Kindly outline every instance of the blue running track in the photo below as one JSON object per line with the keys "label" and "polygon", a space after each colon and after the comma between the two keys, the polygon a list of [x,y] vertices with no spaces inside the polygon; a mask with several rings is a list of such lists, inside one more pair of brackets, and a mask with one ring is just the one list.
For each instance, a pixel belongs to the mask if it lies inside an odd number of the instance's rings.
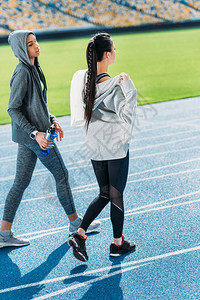
{"label": "blue running track", "polygon": [[[128,181],[124,196],[125,204],[125,213],[124,234],[126,239],[135,240],[137,247],[136,252],[120,258],[109,259],[109,247],[112,240],[112,230],[109,214],[109,206],[98,216],[102,223],[99,231],[88,236],[87,243],[87,248],[89,259],[88,263],[81,263],[73,257],[71,249],[66,242],[68,235],[68,222],[64,212],[56,197],[54,180],[48,171],[38,161],[30,186],[25,192],[12,229],[17,235],[28,238],[31,242],[30,246],[19,248],[8,248],[0,249],[0,300],[52,299],[117,300],[125,299],[150,300],[176,300],[200,300],[200,98],[182,100],[160,103],[138,108],[135,128],[130,147],[130,164]],[[83,214],[91,201],[98,193],[98,188],[90,162],[86,157],[87,153],[81,128],[70,128],[70,117],[63,117],[59,119],[65,133],[65,138],[58,145],[70,174],[70,181],[78,213]],[[1,192],[0,211],[0,218],[2,218],[4,202],[7,194],[13,182],[15,170],[17,147],[11,140],[11,125],[2,125],[1,130],[0,155],[0,188]]]}

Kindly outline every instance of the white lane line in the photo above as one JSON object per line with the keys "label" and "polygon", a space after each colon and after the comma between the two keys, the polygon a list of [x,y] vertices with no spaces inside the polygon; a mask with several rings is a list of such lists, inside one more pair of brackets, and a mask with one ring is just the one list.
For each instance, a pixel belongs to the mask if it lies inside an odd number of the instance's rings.
{"label": "white lane line", "polygon": [[[134,148],[133,142],[131,142],[131,147],[129,147],[134,149],[132,149],[135,153],[135,151],[139,151],[153,148],[157,147],[166,146],[164,145],[169,145],[181,142],[189,141],[190,140],[197,139],[200,135],[200,134],[198,135],[182,139],[177,139],[173,141],[166,142],[157,144],[152,144],[142,147]],[[61,154],[69,152],[68,150],[64,150],[66,151],[61,151]],[[81,149],[77,149],[77,151],[79,150]],[[135,139],[131,140],[134,141],[134,140]],[[85,145],[83,144],[82,144],[83,146]]]}
{"label": "white lane line", "polygon": [[125,215],[127,216],[139,214],[148,213],[154,211],[164,210],[165,209],[177,207],[181,206],[188,205],[200,202],[200,199],[195,199],[197,200],[185,201],[187,202],[178,203],[170,205],[158,207],[146,210],[138,211],[130,213],[126,213]]}
{"label": "white lane line", "polygon": [[[133,144],[135,142],[141,141],[142,142],[148,140],[164,138],[175,136],[180,136],[178,135],[183,134],[194,133],[199,132],[199,129],[194,130],[194,129],[192,130],[187,130],[178,132],[178,131],[171,133],[160,135],[155,135],[142,138],[135,138],[134,133],[133,135],[132,140]],[[67,145],[62,145],[58,148],[66,148],[66,146]],[[74,144],[68,144],[67,146],[69,146],[69,147]],[[83,142],[85,141],[84,139]]]}
{"label": "white lane line", "polygon": [[[173,127],[171,126],[175,123],[172,122],[176,122],[175,124],[179,124],[180,121],[180,124],[186,126],[188,121],[189,122],[194,121],[198,121],[200,118],[198,117],[193,118],[192,116],[187,118],[171,119],[169,121],[169,119],[158,122],[160,121],[156,121],[150,123],[157,126],[156,127],[151,129],[141,130],[141,129],[139,130],[143,132],[150,131],[162,128],[166,128]],[[67,122],[62,122],[61,125],[64,130],[65,135],[67,138],[66,134],[68,133],[71,134],[72,132],[76,132],[81,131],[82,133],[82,129],[77,127],[71,127],[70,124],[65,123]],[[4,125],[0,125],[1,127],[2,135],[6,135],[11,137],[12,133],[12,130],[11,125]],[[143,123],[146,120],[142,120]],[[166,124],[169,124],[167,127]],[[2,127],[6,126],[3,129]],[[160,114],[160,111],[159,112]],[[165,125],[162,125],[163,124]]]}
{"label": "white lane line", "polygon": [[190,193],[184,194],[176,197],[170,198],[156,202],[151,203],[143,206],[137,207],[133,209],[126,211],[126,213],[133,212],[140,210],[143,210],[150,207],[164,204],[165,203],[173,201],[187,197],[190,197],[191,196],[200,194],[200,190]]}
{"label": "white lane line", "polygon": [[[132,152],[135,151],[143,150],[151,148],[158,147],[164,145],[172,144],[174,143],[183,142],[188,140],[195,139],[199,136],[197,134],[197,136],[185,138],[186,139],[178,139],[174,141],[171,141],[158,144],[153,144],[143,147],[132,149],[130,149]],[[4,163],[16,160],[17,156],[18,155],[13,155],[9,156],[1,157],[0,160],[1,163]],[[75,150],[73,149],[69,149],[62,151],[61,149],[64,148],[65,150],[66,146],[67,145],[59,146],[59,150],[60,150],[61,154],[66,153],[77,151],[81,150],[79,149]],[[84,146],[85,144],[84,140],[83,142],[76,143],[68,145],[67,146],[67,147],[76,145],[80,145]],[[134,141],[137,141],[137,140],[133,138],[131,144],[131,148],[134,147]],[[152,139],[152,137],[150,137],[147,139]],[[138,139],[138,141],[142,141],[141,139]],[[197,131],[199,131],[198,129]]]}
{"label": "white lane line", "polygon": [[[171,173],[163,175],[157,176],[149,177],[133,180],[129,180],[128,179],[127,184],[131,183],[142,182],[152,180],[163,178],[167,177],[180,175],[185,174],[196,172],[200,172],[200,169],[189,169],[191,170],[182,171],[174,173]],[[94,190],[99,187],[95,183],[90,185],[95,187],[87,188],[87,185],[82,187],[84,188],[79,190],[74,190],[74,193],[79,193]]]}
{"label": "white lane line", "polygon": [[[18,290],[36,286],[39,285],[50,284],[56,282],[63,281],[69,279],[70,281],[70,279],[82,276],[87,276],[91,274],[92,275],[94,274],[103,272],[108,270],[109,271],[113,270],[114,269],[119,268],[122,266],[120,265],[115,265],[117,266],[112,266],[110,267],[98,269],[90,271],[84,272],[77,274],[72,275],[68,275],[61,277],[56,278],[33,283],[19,286],[9,288],[2,290],[0,290],[0,294],[4,293]],[[112,275],[112,276],[117,275],[116,272],[120,272],[121,273],[127,269],[127,267],[123,268],[125,269],[121,269],[115,272],[111,272],[113,273],[103,275],[103,276]],[[142,263],[144,264],[139,264],[136,266],[128,267],[129,270],[131,267],[131,270],[139,267],[148,265],[150,263]],[[34,299],[36,299],[35,297]]]}
{"label": "white lane line", "polygon": [[[187,174],[195,172],[199,172],[200,170],[199,168],[195,169],[191,169],[183,171],[172,173],[170,173],[162,175],[150,177],[142,178],[133,180],[129,180],[128,179],[127,184],[130,183],[142,182],[152,180],[163,178],[167,177],[180,175]],[[98,188],[97,182],[92,184],[86,185],[78,187],[72,188],[73,193],[79,193],[94,190]],[[3,205],[1,204],[0,204],[1,207]],[[54,195],[53,193],[52,196]],[[42,196],[41,199],[43,198]],[[49,197],[51,197],[50,195]],[[31,201],[30,199],[29,201]]]}
{"label": "white lane line", "polygon": [[179,131],[175,132],[162,135],[155,135],[143,138],[138,138],[140,139],[133,137],[132,140],[134,144],[134,142],[143,141],[155,139],[169,137],[176,136],[180,136],[178,135],[183,134],[194,133],[199,132],[199,129],[195,130],[188,130],[177,132]]}
{"label": "white lane line", "polygon": [[[187,205],[196,204],[194,203],[199,203],[200,201],[200,199],[195,199],[197,200],[194,200],[183,202],[177,204],[173,204],[165,206],[164,206],[153,208],[146,210],[142,210],[130,212],[131,213],[125,212],[125,217],[128,216],[138,215],[140,214],[149,213],[155,211],[165,210],[165,209],[177,207]],[[105,221],[110,220],[110,217],[106,217],[104,218],[98,220],[100,221]]]}
{"label": "white lane line", "polygon": [[16,160],[17,156],[18,155],[11,155],[9,156],[1,157],[0,160],[1,164],[2,163],[6,162],[5,163],[15,160]]}
{"label": "white lane line", "polygon": [[[16,161],[17,157],[17,154],[14,155],[2,157],[0,159],[0,163],[6,163],[14,161]],[[62,153],[60,154],[64,153],[68,153],[73,152],[73,154],[75,150],[74,149],[70,149],[72,150],[60,151]],[[75,163],[79,163],[79,161],[75,161]],[[70,164],[74,164],[72,163],[67,163]],[[79,150],[78,148],[77,151]],[[60,150],[60,146],[59,149]]]}
{"label": "white lane line", "polygon": [[[134,180],[127,181],[127,185],[129,183],[141,182],[151,180],[158,179],[166,177],[174,176],[178,175],[191,173],[194,172],[199,172],[200,170],[200,169],[189,169],[191,170],[182,171],[174,173],[171,173],[163,175],[158,176],[150,177]],[[86,185],[78,188],[84,188],[79,190],[74,190],[74,193],[87,192],[85,191],[95,190],[97,186],[97,185],[95,182],[94,184]],[[96,186],[92,188],[86,188],[89,186]]]}
{"label": "white lane line", "polygon": [[[196,135],[195,137],[191,137],[183,139],[180,139],[173,141],[157,144],[150,145],[143,147],[132,149],[132,144],[129,151],[132,152],[140,151],[152,148],[159,147],[164,145],[175,144],[173,143],[183,142],[187,140],[189,140],[196,139]],[[13,156],[9,156],[1,158],[0,157],[0,162],[2,163],[6,162],[5,163],[16,160],[17,156],[18,155],[11,155]],[[61,151],[61,154],[66,153],[72,152],[74,151],[72,148],[71,150]],[[78,160],[77,162],[74,163],[78,163]],[[80,144],[82,144],[84,146],[81,142]],[[77,151],[79,150],[78,148]]]}
{"label": "white lane line", "polygon": [[[8,143],[3,142],[5,143],[0,143],[0,149],[15,147],[17,146],[16,143],[15,143],[11,141],[6,142]],[[70,135],[70,141],[73,137],[76,141],[77,138],[80,139],[80,137],[83,137],[83,134],[81,133],[79,133],[75,135]],[[72,145],[76,145],[74,143],[70,144],[67,143],[67,147]],[[66,145],[62,145],[59,147],[66,147]],[[68,139],[69,141],[69,138]]]}
{"label": "white lane line", "polygon": [[[198,191],[186,194],[181,195],[176,197],[167,199],[162,201],[156,202],[143,206],[136,208],[135,208],[132,210],[126,212],[135,211],[149,207],[159,205],[168,202],[176,200],[200,193],[200,190],[198,190]],[[56,193],[52,193],[45,196],[44,196],[33,198],[22,200],[21,203],[25,203],[34,201],[46,199],[54,197],[57,197],[57,195]],[[0,204],[0,206],[4,206],[4,202],[3,204]],[[72,189],[75,190],[75,189],[76,188]],[[40,231],[39,233],[41,233]]]}
{"label": "white lane line", "polygon": [[[8,162],[16,159],[17,155],[16,153],[16,155],[12,155],[3,157],[0,158],[0,162]],[[70,144],[71,147],[72,146],[83,145],[84,144],[84,140],[83,142],[77,142],[73,144]],[[69,149],[65,151],[60,151],[62,153],[72,152],[73,150],[73,152],[76,150],[72,149]],[[62,145],[64,146],[58,146],[59,151],[61,148],[67,148],[69,145],[65,146],[67,145]]]}
{"label": "white lane line", "polygon": [[[162,166],[155,168],[146,170],[141,172],[136,172],[128,175],[130,176],[128,177],[132,176],[142,174],[149,172],[153,172],[154,171],[164,169],[170,167],[177,166],[179,165],[188,163],[200,160],[200,158],[196,158],[194,159],[178,162],[173,164],[169,164],[164,166]],[[73,163],[66,164],[66,166],[68,169],[69,170],[81,169],[82,168],[91,167],[91,164],[89,160],[84,160],[79,162],[87,162],[90,164],[82,165],[83,166],[78,165],[74,167],[68,167],[68,165],[72,165]],[[47,174],[49,173],[49,170],[45,169],[47,168],[43,168],[34,171],[33,176],[35,176]],[[0,178],[0,182],[3,182],[9,180],[13,180],[15,177],[15,175],[9,175],[11,176],[2,177]],[[132,157],[134,158],[129,158],[132,159],[136,159],[136,157]],[[178,152],[177,150],[176,152]]]}
{"label": "white lane line", "polygon": [[[45,236],[51,235],[55,233],[60,233],[62,231],[67,230],[65,228],[63,229],[57,230],[45,233],[38,235],[28,238],[29,240],[30,241],[36,239],[41,238]],[[68,236],[68,234],[66,237],[67,240]]]}
{"label": "white lane line", "polygon": [[[142,264],[148,264],[160,260],[169,258],[180,255],[187,254],[191,252],[199,251],[200,249],[200,245],[193,247],[174,251],[141,259],[124,263],[119,264],[117,265],[104,267],[76,274],[59,277],[32,283],[23,285],[16,286],[0,290],[0,293],[4,293],[22,289],[33,287],[39,285],[50,284],[56,282],[63,281],[67,279],[70,279],[82,276],[94,275],[95,274],[103,272],[109,272],[113,270],[118,268],[122,268],[121,273],[123,269],[124,268],[128,268],[132,266],[134,266],[139,267],[144,265]],[[69,291],[71,289],[77,289],[77,288],[82,286],[82,284],[86,285],[91,284],[91,280],[89,280],[85,282],[84,283],[68,287],[66,289],[62,289],[56,292],[64,293],[65,291]],[[55,292],[45,296],[46,297],[51,297]],[[103,275],[103,276],[107,275],[111,275],[111,277],[114,272],[112,273]],[[102,280],[100,276],[96,279]],[[40,297],[39,296],[38,300],[44,299]],[[76,286],[75,288],[73,287]]]}
{"label": "white lane line", "polygon": [[134,180],[128,181],[128,183],[142,182],[145,181],[157,179],[173,176],[175,176],[185,174],[196,172],[199,172],[200,170],[200,169],[189,169],[191,170],[182,171],[174,173],[164,174],[165,175],[156,176],[145,178]]}
{"label": "white lane line", "polygon": [[[164,206],[153,208],[147,210],[143,210],[130,212],[125,212],[125,217],[130,216],[153,212],[167,209],[176,207],[180,207],[185,205],[189,205],[197,203],[200,203],[200,199],[195,199],[197,200],[193,200],[180,203]],[[34,235],[31,237],[27,239],[32,240],[40,238],[46,236],[51,235],[55,233],[59,233],[68,229],[70,227],[68,226],[62,226],[64,227],[54,228],[50,229],[43,233],[35,235],[35,233],[33,232]],[[106,217],[104,218],[98,219],[100,222],[105,221],[109,221],[110,219],[110,217]],[[29,233],[27,234],[25,233],[21,235],[17,235],[20,237],[25,237],[31,234]]]}
{"label": "white lane line", "polygon": [[39,235],[41,234],[50,232],[55,231],[59,231],[60,229],[60,231],[68,229],[69,225],[65,226],[63,226],[55,228],[45,229],[46,230],[37,231],[26,233],[22,235],[17,235],[21,237],[24,236]]}
{"label": "white lane line", "polygon": [[[181,149],[178,149],[170,151],[159,152],[143,155],[131,157],[128,159],[132,160],[149,157],[156,156],[164,155],[174,153],[182,152],[190,150],[200,149],[200,146],[192,146],[194,147],[189,147]],[[69,169],[68,166],[73,165],[71,166],[81,163],[85,163],[89,162],[90,163],[90,160],[88,159],[85,160],[75,161],[71,163],[66,163],[67,168]],[[2,179],[0,177],[0,181],[2,180],[2,181],[14,179],[14,176],[12,175],[10,176],[5,177]],[[43,168],[44,169],[38,169],[34,171],[34,174],[37,173],[41,172],[43,170],[47,170]],[[88,164],[89,165],[84,165],[80,167],[82,168],[87,167],[91,167],[91,164]],[[76,166],[78,167],[70,168],[70,170],[75,169],[81,168],[79,167],[81,166]],[[9,161],[15,161],[16,159],[16,155],[14,159],[9,159]],[[136,150],[130,150],[130,152],[134,152]]]}
{"label": "white lane line", "polygon": [[71,286],[46,295],[35,298],[33,299],[38,300],[48,299],[62,294],[63,294],[72,290],[75,290],[82,287],[92,284],[96,282],[110,278],[123,273],[149,265],[151,263],[145,263],[147,264],[142,264],[135,266],[133,266],[115,271],[114,272],[103,275],[97,278],[88,280],[82,283],[79,283]]}
{"label": "white lane line", "polygon": [[[167,127],[171,127],[170,125],[173,124],[174,121],[179,124],[179,122],[184,122],[184,126],[188,125],[187,124],[187,122],[194,121],[198,121],[200,118],[200,117],[196,116],[195,119],[192,115],[191,117],[174,119],[162,119],[162,121],[156,121],[153,118],[154,122],[151,121],[152,125],[153,124],[159,125],[154,128],[151,130],[159,129],[162,127],[160,126],[166,127],[166,125],[166,124],[169,124]],[[69,133],[70,135],[72,131],[73,132],[82,131],[81,127],[71,127],[69,122],[65,121],[65,120],[60,122],[61,125],[64,130],[64,133]],[[1,130],[3,135],[10,135],[10,137],[12,133],[12,129],[10,124],[5,124],[7,125],[0,125],[2,130]],[[139,120],[141,116],[140,114],[140,110],[144,110],[144,106],[139,106],[138,108],[139,110],[138,116]],[[148,105],[146,106],[150,107],[151,105],[155,106],[155,102],[154,104]],[[145,119],[141,120],[141,124],[143,121],[145,124]],[[159,115],[163,112],[159,110]],[[182,100],[178,100],[179,102]],[[71,117],[67,116],[68,117],[70,118]],[[161,124],[165,124],[165,125],[163,125]],[[149,131],[149,130],[150,129],[146,130]]]}
{"label": "white lane line", "polygon": [[[157,126],[146,129],[143,129],[139,128],[138,131],[142,133],[150,132],[153,131],[166,128],[173,128],[175,124],[175,126],[180,125],[180,127],[184,126],[185,128],[188,124],[190,127],[190,122],[193,121],[199,121],[200,118],[199,117],[192,119],[191,117],[189,118],[182,119],[176,120],[165,120],[161,122],[156,121],[152,122],[151,121],[151,125],[155,125]],[[142,124],[138,124],[140,125],[135,127],[138,127]],[[134,129],[137,130],[137,129],[138,128]],[[165,125],[162,125],[163,124]]]}
{"label": "white lane line", "polygon": [[[133,146],[135,142],[142,142],[148,140],[152,141],[151,140],[153,139],[169,137],[174,136],[178,136],[178,138],[180,134],[189,133],[194,133],[198,132],[199,133],[199,129],[195,130],[191,130],[178,132],[162,135],[156,135],[148,137],[142,138],[135,138],[133,134],[133,136],[131,140],[132,147]],[[192,139],[199,136],[199,134],[196,135],[197,136],[191,137],[191,136],[187,138],[182,139],[178,139],[174,141],[165,142],[167,143],[171,143],[180,141],[184,141],[190,139]],[[62,145],[58,148],[60,149],[64,148],[65,150],[66,146],[66,145]],[[72,146],[77,144],[69,144],[68,147]],[[85,145],[85,140],[84,141],[83,139],[82,144]],[[148,145],[151,146],[156,145],[155,143],[152,145]],[[66,151],[62,151],[63,153],[67,152],[67,149]],[[164,144],[165,144],[165,143],[161,143]],[[81,144],[80,142],[79,144]]]}
{"label": "white lane line", "polygon": [[[125,211],[125,216],[129,216],[139,214],[148,213],[154,211],[164,210],[170,208],[178,207],[180,206],[189,205],[200,202],[200,199],[192,200],[174,204],[163,206],[162,204],[172,201],[173,201],[200,193],[200,191],[192,193],[188,194],[187,194],[177,197],[168,199],[155,203],[132,209],[132,210]],[[27,233],[25,233],[21,235],[19,235],[20,237],[27,236],[33,236],[33,237],[29,239],[34,239],[38,238],[55,233],[66,230],[70,227],[68,225],[60,227],[44,230]],[[104,218],[98,219],[100,222],[110,220],[110,217],[108,217]],[[160,206],[153,208],[147,209],[145,209],[153,206],[157,206],[158,205]]]}
{"label": "white lane line", "polygon": [[196,161],[199,161],[200,159],[200,158],[196,158],[194,159],[183,161],[180,162],[167,165],[154,168],[145,170],[146,171],[136,172],[128,175],[130,176],[128,177],[133,176],[134,176],[147,173],[150,172],[151,172],[164,169],[167,168],[168,168],[181,165],[189,163]]}
{"label": "white lane line", "polygon": [[132,150],[135,152],[135,151],[139,151],[153,148],[160,147],[173,144],[187,141],[191,140],[196,139],[199,137],[197,136],[193,136],[195,137],[190,137],[183,139],[178,139],[174,141],[171,141],[158,144],[151,144],[147,146],[136,148],[134,149],[134,144],[133,146],[131,142],[131,148],[133,148]]}
{"label": "white lane line", "polygon": [[[146,181],[151,180],[158,179],[166,177],[174,176],[178,175],[191,173],[194,172],[199,172],[200,170],[200,169],[196,168],[198,169],[191,169],[183,171],[172,173],[170,173],[162,175],[150,177],[142,178],[134,180],[129,180],[128,179],[127,184],[130,183]],[[93,184],[86,185],[77,187],[72,189],[74,193],[78,193],[82,192],[96,189],[98,187],[97,183],[93,183]],[[140,173],[135,173],[131,175],[136,175]]]}
{"label": "white lane line", "polygon": [[[157,156],[169,154],[181,152],[184,152],[190,150],[200,149],[200,146],[193,146],[191,147],[184,148],[180,149],[177,149],[169,151],[160,152],[156,152],[144,155],[135,156],[128,158],[131,160],[143,158],[154,156],[156,157]],[[134,150],[129,150],[129,152],[134,152]]]}
{"label": "white lane line", "polygon": [[[21,203],[24,203],[34,201],[46,199],[56,196],[57,198],[57,194],[55,193],[51,193],[45,196],[38,197],[27,199],[21,201]],[[4,206],[4,202],[3,204],[0,204],[0,206]]]}
{"label": "white lane line", "polygon": [[[187,122],[187,126],[194,128],[200,129],[200,125],[191,123],[192,121],[191,119],[191,122]],[[186,124],[183,122],[178,122],[177,124],[185,126],[184,125]],[[173,123],[174,124],[176,124],[176,123],[177,122]]]}
{"label": "white lane line", "polygon": [[[32,176],[36,176],[40,175],[39,176],[47,174],[50,174],[49,170],[45,168],[41,168],[43,169],[38,169],[34,171]],[[68,170],[68,171],[73,170],[86,168],[91,167],[93,166],[91,165],[90,161],[87,162],[90,164],[81,165],[77,165],[74,167],[67,167],[68,164],[66,164],[66,166]],[[11,176],[2,177],[0,178],[0,182],[2,182],[10,180],[14,180],[15,176],[16,175],[9,175]]]}

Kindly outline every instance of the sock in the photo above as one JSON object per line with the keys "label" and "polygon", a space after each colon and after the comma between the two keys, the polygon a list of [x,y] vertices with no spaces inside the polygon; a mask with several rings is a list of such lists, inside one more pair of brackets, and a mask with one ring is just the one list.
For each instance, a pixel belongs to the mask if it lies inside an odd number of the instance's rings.
{"label": "sock", "polygon": [[79,217],[77,217],[77,219],[73,221],[70,221],[71,224],[76,227],[79,227],[81,223],[81,221]]}
{"label": "sock", "polygon": [[8,231],[0,231],[0,234],[3,236],[9,236],[10,234],[10,230],[6,230]]}

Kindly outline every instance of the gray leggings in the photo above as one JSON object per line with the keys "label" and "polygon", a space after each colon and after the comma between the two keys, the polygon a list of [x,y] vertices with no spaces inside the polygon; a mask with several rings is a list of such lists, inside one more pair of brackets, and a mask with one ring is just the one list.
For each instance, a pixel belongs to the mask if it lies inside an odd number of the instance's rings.
{"label": "gray leggings", "polygon": [[3,220],[12,223],[14,219],[16,212],[22,198],[23,194],[25,190],[28,186],[31,180],[32,175],[36,164],[37,158],[39,158],[43,165],[51,172],[55,179],[56,183],[57,196],[67,215],[73,214],[76,210],[75,209],[74,203],[70,187],[68,181],[68,172],[66,168],[57,146],[50,150],[50,153],[46,156],[40,153],[40,148],[36,141],[35,144],[28,145],[24,145],[18,144],[18,150],[16,172],[14,183],[9,192],[6,199],[4,211]]}

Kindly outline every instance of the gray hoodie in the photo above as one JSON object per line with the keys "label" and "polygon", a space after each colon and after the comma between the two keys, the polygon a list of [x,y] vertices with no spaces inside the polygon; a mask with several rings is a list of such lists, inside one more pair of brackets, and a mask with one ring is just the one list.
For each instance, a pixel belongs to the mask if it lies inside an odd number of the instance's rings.
{"label": "gray hoodie", "polygon": [[12,124],[12,138],[14,142],[25,144],[35,143],[30,137],[31,132],[35,130],[45,132],[55,117],[49,113],[47,104],[46,93],[46,88],[42,89],[40,78],[36,66],[31,64],[28,54],[27,47],[27,38],[30,33],[34,34],[33,32],[26,30],[13,31],[9,36],[8,41],[15,55],[20,60],[14,71],[10,83],[10,96],[8,108],[8,114],[10,115]]}
{"label": "gray hoodie", "polygon": [[94,160],[104,160],[119,159],[126,156],[129,148],[129,144],[136,113],[137,99],[137,94],[136,89],[132,81],[128,80],[122,83],[119,75],[96,85],[96,96],[91,120],[89,124],[88,131],[85,131],[86,142],[90,158]]}

